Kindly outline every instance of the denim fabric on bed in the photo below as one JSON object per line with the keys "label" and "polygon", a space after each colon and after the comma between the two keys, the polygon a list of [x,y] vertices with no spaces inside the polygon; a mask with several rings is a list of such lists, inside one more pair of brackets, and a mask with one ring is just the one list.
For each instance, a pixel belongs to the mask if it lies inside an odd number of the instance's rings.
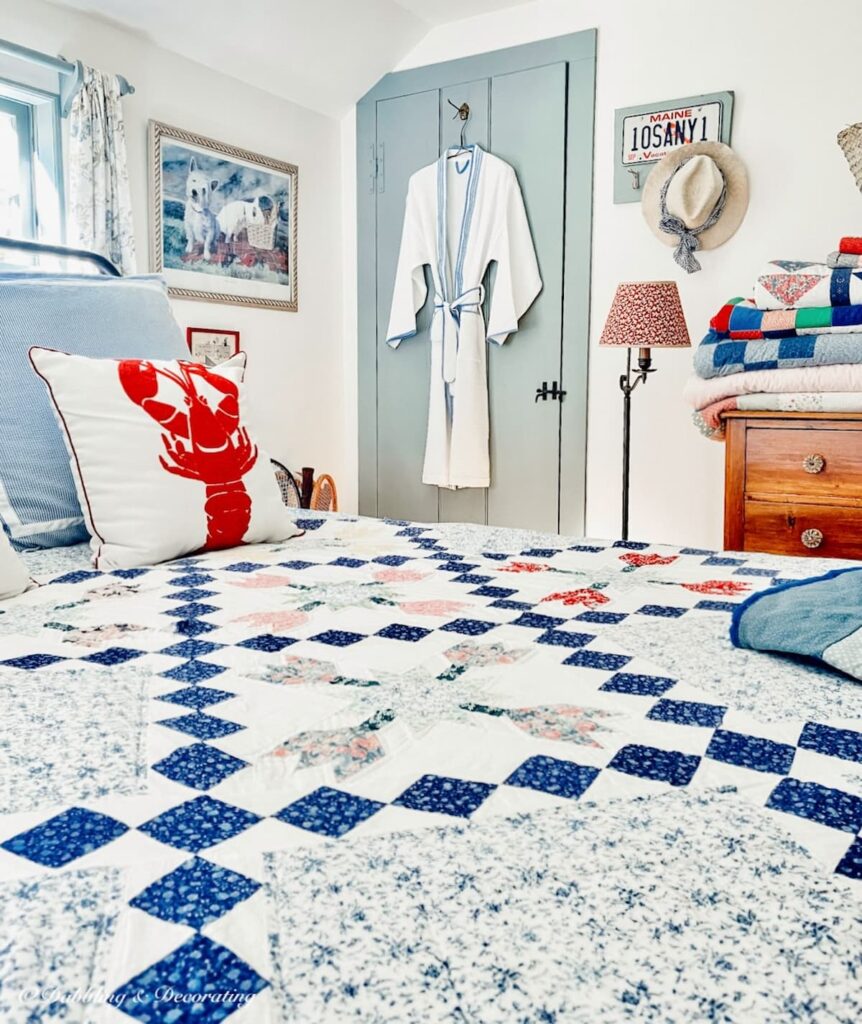
{"label": "denim fabric on bed", "polygon": [[862,679],[862,568],[849,568],[832,571],[822,576],[806,580],[797,580],[756,593],[734,609],[731,630],[731,639],[735,646],[757,650],[790,654],[817,659],[852,676]]}
{"label": "denim fabric on bed", "polygon": [[28,356],[30,346],[43,346],[92,357],[174,359],[188,356],[181,331],[173,316],[163,280],[155,275],[119,279],[88,275],[0,273],[0,356],[4,370],[4,392],[0,407],[0,515],[15,546],[20,549],[58,546],[84,541],[88,537],[75,489],[67,452],[46,388],[32,368]]}

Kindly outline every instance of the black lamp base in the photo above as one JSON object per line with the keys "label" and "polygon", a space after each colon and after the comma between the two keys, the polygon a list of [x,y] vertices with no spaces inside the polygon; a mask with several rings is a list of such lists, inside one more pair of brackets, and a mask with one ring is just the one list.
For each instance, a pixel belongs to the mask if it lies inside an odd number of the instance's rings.
{"label": "black lamp base", "polygon": [[629,540],[629,526],[630,457],[631,395],[639,383],[645,383],[649,374],[653,371],[650,347],[639,347],[638,352],[638,368],[636,374],[632,374],[632,350],[629,346],[627,350],[627,360],[626,373],[619,378],[619,384],[623,394],[623,469],[622,492],[622,521],[621,540]]}

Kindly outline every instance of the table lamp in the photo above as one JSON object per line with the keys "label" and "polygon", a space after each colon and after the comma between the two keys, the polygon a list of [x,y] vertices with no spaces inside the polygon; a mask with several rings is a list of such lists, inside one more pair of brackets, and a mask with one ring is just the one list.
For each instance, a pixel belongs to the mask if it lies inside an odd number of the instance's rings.
{"label": "table lamp", "polygon": [[[622,540],[628,540],[629,513],[631,395],[638,383],[646,382],[648,374],[655,371],[652,366],[651,349],[658,347],[682,348],[691,344],[676,283],[672,281],[651,281],[647,282],[626,282],[619,284],[599,342],[603,346],[625,346],[627,351],[626,373],[620,376],[619,382],[623,395],[623,445]],[[633,377],[631,348],[638,348],[638,369]]]}

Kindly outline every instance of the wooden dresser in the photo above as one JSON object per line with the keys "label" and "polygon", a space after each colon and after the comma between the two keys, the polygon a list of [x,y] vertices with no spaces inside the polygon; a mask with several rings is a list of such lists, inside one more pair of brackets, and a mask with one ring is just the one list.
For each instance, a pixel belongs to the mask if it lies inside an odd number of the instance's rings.
{"label": "wooden dresser", "polygon": [[724,543],[726,549],[765,552],[792,555],[862,559],[862,413],[802,413],[734,412],[727,414]]}

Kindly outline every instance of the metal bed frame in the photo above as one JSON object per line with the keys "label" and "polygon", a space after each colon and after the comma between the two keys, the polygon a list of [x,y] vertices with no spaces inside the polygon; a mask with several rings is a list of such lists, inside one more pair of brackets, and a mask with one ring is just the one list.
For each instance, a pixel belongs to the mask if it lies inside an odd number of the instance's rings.
{"label": "metal bed frame", "polygon": [[0,236],[0,250],[12,250],[37,256],[44,255],[77,260],[94,264],[105,276],[122,277],[121,271],[106,257],[98,253],[71,247],[23,239],[12,238]]}

